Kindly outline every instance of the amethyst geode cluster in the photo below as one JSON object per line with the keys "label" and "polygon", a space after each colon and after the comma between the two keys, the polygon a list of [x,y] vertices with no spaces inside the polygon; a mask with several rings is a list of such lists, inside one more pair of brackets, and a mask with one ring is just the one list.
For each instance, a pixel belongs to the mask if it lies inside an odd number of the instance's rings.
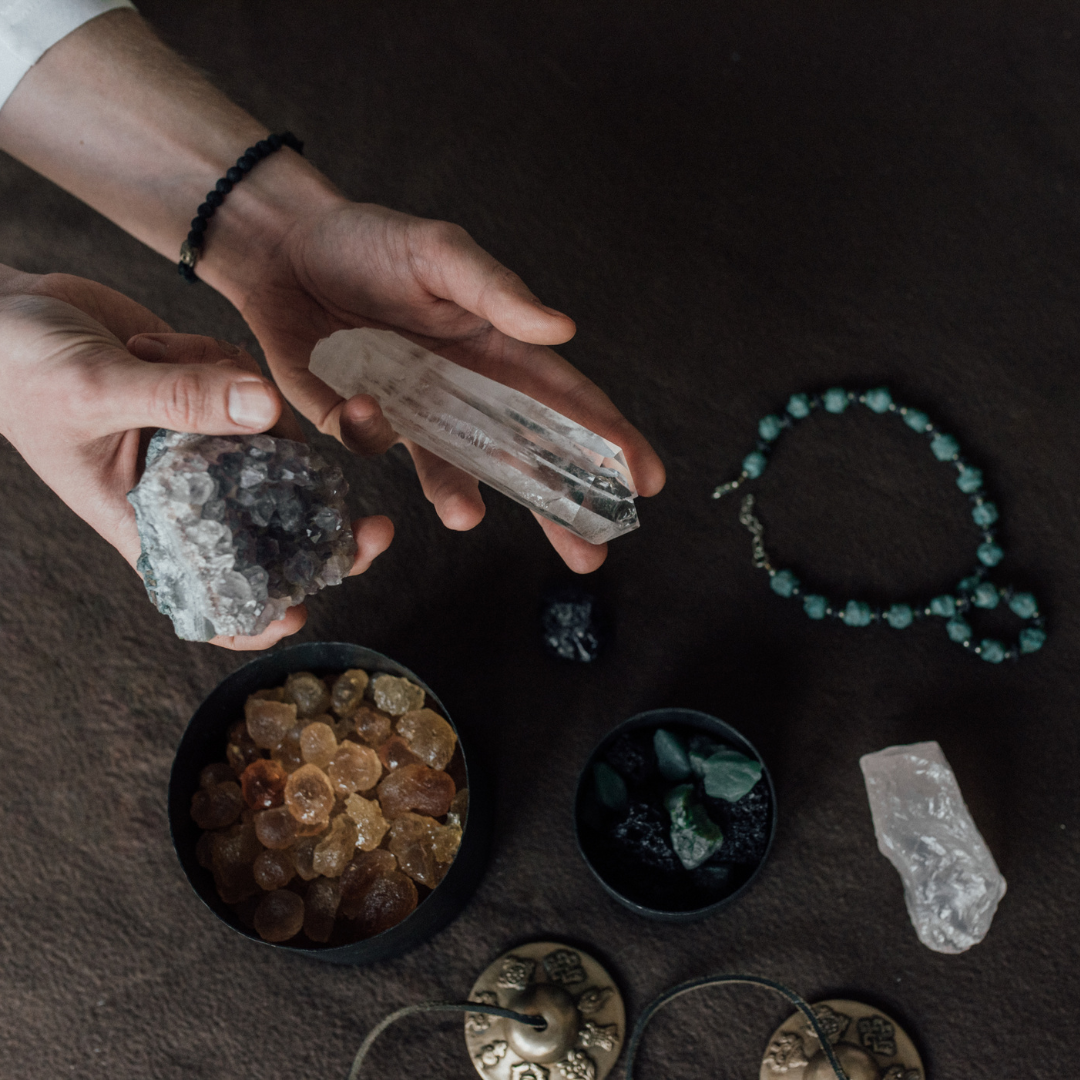
{"label": "amethyst geode cluster", "polygon": [[306,597],[327,586],[340,584],[354,562],[356,547],[344,500],[348,488],[339,468],[331,466],[305,444],[269,436],[206,436],[159,430],[150,442],[145,473],[128,498],[135,510],[142,548],[137,566],[154,606],[170,617],[179,638],[207,641],[216,635],[256,635]]}

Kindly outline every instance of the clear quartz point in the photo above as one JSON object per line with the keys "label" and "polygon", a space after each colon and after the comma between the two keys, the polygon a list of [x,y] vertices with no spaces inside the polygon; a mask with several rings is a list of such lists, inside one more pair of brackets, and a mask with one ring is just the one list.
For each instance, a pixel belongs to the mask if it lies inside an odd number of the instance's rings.
{"label": "clear quartz point", "polygon": [[636,491],[621,448],[526,395],[439,356],[391,331],[366,328],[338,331],[315,345],[309,370],[345,398],[364,393],[375,398],[394,430],[530,509],[559,524],[592,544],[600,544],[637,528]]}
{"label": "clear quartz point", "polygon": [[887,748],[860,758],[879,848],[901,875],[909,917],[922,943],[938,953],[960,953],[981,941],[988,931],[998,905],[1006,890],[1006,883],[967,808],[954,775],[937,742],[927,742]]}

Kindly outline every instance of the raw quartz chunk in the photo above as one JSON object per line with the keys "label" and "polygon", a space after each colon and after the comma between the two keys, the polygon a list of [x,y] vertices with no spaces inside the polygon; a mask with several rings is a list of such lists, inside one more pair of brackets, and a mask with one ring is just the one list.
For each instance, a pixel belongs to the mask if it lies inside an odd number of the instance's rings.
{"label": "raw quartz chunk", "polygon": [[338,877],[353,856],[357,843],[358,833],[356,824],[346,814],[341,814],[333,819],[329,833],[320,839],[314,850],[313,861],[313,870],[326,877]]}
{"label": "raw quartz chunk", "polygon": [[324,722],[312,722],[302,729],[300,736],[300,749],[305,762],[312,764],[322,769],[326,768],[336,752],[338,743],[333,728]]}
{"label": "raw quartz chunk", "polygon": [[286,851],[265,849],[256,857],[253,867],[254,878],[259,887],[268,892],[285,886],[295,876],[296,870],[291,858]]}
{"label": "raw quartz chunk", "polygon": [[409,810],[432,817],[441,817],[448,812],[456,790],[453,780],[445,773],[419,764],[404,766],[390,773],[379,785],[377,791],[379,801],[385,815],[392,818]]}
{"label": "raw quartz chunk", "polygon": [[345,812],[354,823],[358,830],[356,846],[364,851],[372,851],[380,845],[390,826],[384,815],[378,802],[364,798],[358,794],[351,794],[345,802]]}
{"label": "raw quartz chunk", "polygon": [[639,527],[635,504],[636,491],[621,448],[521,392],[451,362],[390,331],[365,328],[337,331],[314,347],[309,370],[347,399],[361,392],[375,397],[394,430],[530,509],[554,521],[595,545]]}
{"label": "raw quartz chunk", "polygon": [[370,681],[368,673],[360,669],[349,669],[334,681],[331,697],[331,708],[335,714],[342,719],[352,717],[360,706]]}
{"label": "raw quartz chunk", "polygon": [[324,877],[314,880],[308,888],[304,898],[304,912],[303,929],[307,936],[314,941],[324,943],[328,941],[332,934],[340,901],[340,889],[337,882]]}
{"label": "raw quartz chunk", "polygon": [[425,764],[434,769],[444,769],[452,758],[457,741],[456,733],[448,722],[432,710],[424,708],[404,714],[395,725],[397,732],[406,739],[412,752]]}
{"label": "raw quartz chunk", "polygon": [[346,741],[339,746],[327,769],[327,774],[339,798],[346,799],[354,792],[370,790],[377,784],[382,774],[382,764],[376,752],[369,747]]}
{"label": "raw quartz chunk", "polygon": [[261,758],[247,767],[241,777],[241,786],[244,802],[252,809],[257,811],[269,809],[283,804],[287,775],[282,766],[271,760]]}
{"label": "raw quartz chunk", "polygon": [[299,672],[288,675],[284,689],[287,700],[296,704],[298,718],[312,718],[326,712],[330,706],[331,696],[324,682],[311,672]]}
{"label": "raw quartz chunk", "polygon": [[384,713],[365,705],[361,705],[351,717],[353,729],[358,737],[365,743],[372,747],[379,747],[389,739],[392,733],[392,719]]}
{"label": "raw quartz chunk", "polygon": [[254,927],[263,939],[270,942],[281,942],[296,936],[304,926],[304,903],[301,897],[295,893],[285,889],[280,889],[264,895],[254,914]]}
{"label": "raw quartz chunk", "polygon": [[245,704],[245,716],[248,734],[253,743],[259,748],[271,750],[279,744],[288,731],[297,724],[297,710],[296,705],[249,697]]}
{"label": "raw quartz chunk", "polygon": [[203,829],[217,829],[230,825],[240,816],[244,802],[239,785],[233,779],[195,792],[191,805],[191,815],[196,824]]}
{"label": "raw quartz chunk", "polygon": [[378,674],[370,681],[370,692],[377,707],[385,713],[395,716],[423,708],[426,696],[424,690],[403,677],[399,677],[386,674]]}
{"label": "raw quartz chunk", "polygon": [[1007,885],[967,808],[954,775],[937,742],[926,742],[887,748],[860,758],[879,849],[901,874],[908,914],[921,942],[935,952],[961,953],[984,939]]}
{"label": "raw quartz chunk", "polygon": [[288,776],[285,792],[285,805],[294,818],[302,825],[312,826],[327,823],[335,800],[333,787],[325,773],[315,765],[305,764]]}
{"label": "raw quartz chunk", "polygon": [[182,639],[206,641],[217,635],[257,635],[290,608],[326,586],[340,584],[350,570],[357,551],[344,500],[348,488],[340,473],[304,444],[265,435],[207,436],[159,430],[150,441],[144,475],[127,497],[134,508],[142,549],[137,565],[154,606],[171,618],[176,632]]}
{"label": "raw quartz chunk", "polygon": [[339,880],[341,900],[341,913],[348,918],[355,918],[359,912],[362,899],[375,881],[397,869],[397,861],[394,855],[385,849],[379,849],[368,852],[358,852],[345,868]]}

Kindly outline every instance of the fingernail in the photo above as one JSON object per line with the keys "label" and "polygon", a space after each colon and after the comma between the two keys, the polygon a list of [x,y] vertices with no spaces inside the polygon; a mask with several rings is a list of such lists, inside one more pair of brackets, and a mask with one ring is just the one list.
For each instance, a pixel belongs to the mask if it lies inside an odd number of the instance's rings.
{"label": "fingernail", "polygon": [[229,391],[228,408],[230,419],[237,425],[254,430],[263,430],[272,424],[277,414],[277,404],[273,391],[262,382],[253,380],[234,381]]}
{"label": "fingernail", "polygon": [[233,357],[238,356],[241,352],[240,347],[221,339],[214,339],[224,354]]}
{"label": "fingernail", "polygon": [[138,336],[134,342],[134,351],[140,359],[147,361],[159,360],[164,357],[168,350],[166,344],[158,338],[147,336]]}

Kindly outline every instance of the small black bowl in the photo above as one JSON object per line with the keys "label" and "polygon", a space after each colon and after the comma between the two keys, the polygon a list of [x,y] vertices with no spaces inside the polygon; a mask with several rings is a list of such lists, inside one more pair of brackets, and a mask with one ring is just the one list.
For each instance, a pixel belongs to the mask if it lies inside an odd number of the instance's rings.
{"label": "small black bowl", "polygon": [[[315,642],[289,646],[254,660],[225,678],[196,710],[180,742],[171,771],[168,806],[171,833],[176,854],[194,891],[212,912],[239,933],[267,947],[339,964],[363,964],[399,955],[435,934],[461,911],[478,885],[487,861],[492,829],[492,799],[484,773],[437,695],[409,669],[375,651],[349,643]],[[190,816],[191,797],[199,787],[199,772],[210,762],[224,761],[228,730],[243,715],[245,700],[256,690],[281,685],[290,673],[306,670],[320,676],[339,673],[351,667],[403,676],[423,688],[458,733],[469,794],[469,806],[459,851],[442,882],[401,923],[374,937],[344,945],[308,946],[267,942],[242,924],[234,911],[219,898],[211,873],[198,863],[195,851],[201,831]]]}
{"label": "small black bowl", "polygon": [[[776,798],[771,776],[756,748],[737,730],[722,720],[695,710],[676,708],[665,708],[642,713],[623,722],[613,729],[593,751],[580,775],[575,802],[575,831],[579,850],[584,860],[604,889],[624,906],[645,917],[668,922],[688,922],[708,916],[731,903],[748,889],[759,873],[771,850],[776,828]],[[735,868],[723,888],[708,890],[685,879],[682,870],[668,879],[662,871],[635,871],[614,845],[598,810],[595,794],[594,766],[601,761],[619,738],[639,731],[659,727],[699,731],[729,745],[761,763],[769,800],[768,836],[763,853],[755,863]]]}

